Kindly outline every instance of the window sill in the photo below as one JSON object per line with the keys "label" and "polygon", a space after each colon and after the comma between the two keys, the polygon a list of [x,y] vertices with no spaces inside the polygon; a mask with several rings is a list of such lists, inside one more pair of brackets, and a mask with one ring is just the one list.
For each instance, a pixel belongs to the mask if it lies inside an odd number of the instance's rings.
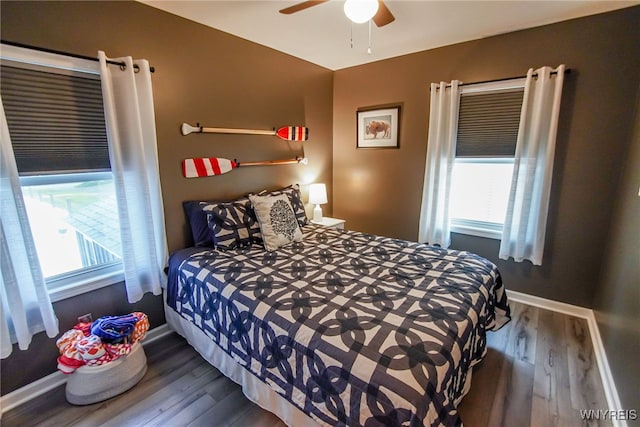
{"label": "window sill", "polygon": [[52,302],[56,302],[86,293],[124,281],[124,275],[123,270],[119,269],[115,271],[109,271],[102,274],[96,274],[86,278],[75,281],[71,283],[59,286],[53,289],[49,290],[49,295]]}
{"label": "window sill", "polygon": [[480,226],[457,224],[451,224],[450,230],[455,233],[469,235],[497,240],[501,240],[502,235],[502,231],[497,229]]}

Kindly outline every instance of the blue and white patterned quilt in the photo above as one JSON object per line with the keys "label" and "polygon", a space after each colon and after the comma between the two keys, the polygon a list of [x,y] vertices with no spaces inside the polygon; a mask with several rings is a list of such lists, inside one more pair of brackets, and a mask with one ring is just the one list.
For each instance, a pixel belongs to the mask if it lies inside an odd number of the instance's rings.
{"label": "blue and white patterned quilt", "polygon": [[455,402],[462,398],[469,369],[481,360],[486,351],[486,331],[500,327],[509,319],[509,308],[499,272],[493,263],[474,254],[356,232],[307,225],[303,228],[304,240],[269,253],[259,246],[223,252],[205,248],[191,248],[172,254],[166,301],[176,312],[196,325],[230,356],[294,405],[322,424],[334,426],[412,426],[461,425]]}

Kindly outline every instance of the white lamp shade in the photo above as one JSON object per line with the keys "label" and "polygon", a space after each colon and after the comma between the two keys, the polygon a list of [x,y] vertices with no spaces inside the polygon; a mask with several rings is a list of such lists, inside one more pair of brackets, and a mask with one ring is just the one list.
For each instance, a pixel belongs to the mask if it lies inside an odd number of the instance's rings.
{"label": "white lamp shade", "polygon": [[375,15],[379,7],[378,0],[346,0],[344,6],[345,15],[353,22],[358,24],[367,22]]}
{"label": "white lamp shade", "polygon": [[322,183],[318,183],[316,184],[311,184],[309,190],[309,203],[314,204],[324,204],[328,202],[327,197],[326,189],[326,185]]}

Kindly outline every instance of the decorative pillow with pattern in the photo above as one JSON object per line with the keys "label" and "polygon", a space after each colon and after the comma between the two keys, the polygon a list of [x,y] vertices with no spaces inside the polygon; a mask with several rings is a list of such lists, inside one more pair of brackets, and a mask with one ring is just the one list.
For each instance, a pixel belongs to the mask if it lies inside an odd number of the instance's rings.
{"label": "decorative pillow with pattern", "polygon": [[[298,184],[294,184],[278,190],[270,191],[263,191],[257,194],[263,196],[277,196],[283,194],[287,196],[299,225],[301,227],[308,224],[308,220],[301,194],[300,188]],[[252,193],[248,196],[254,195]]]}
{"label": "decorative pillow with pattern", "polygon": [[303,235],[287,195],[283,194],[275,196],[267,195],[263,196],[253,195],[249,196],[259,223],[265,249],[269,251],[273,251],[280,247],[287,245],[293,242],[298,242],[302,240]]}
{"label": "decorative pillow with pattern", "polygon": [[262,244],[263,240],[261,235],[260,226],[251,205],[251,201],[247,197],[227,202],[222,202],[212,205],[208,211],[208,224],[210,231],[210,235],[216,249],[225,250],[230,250],[248,246],[252,244]]}

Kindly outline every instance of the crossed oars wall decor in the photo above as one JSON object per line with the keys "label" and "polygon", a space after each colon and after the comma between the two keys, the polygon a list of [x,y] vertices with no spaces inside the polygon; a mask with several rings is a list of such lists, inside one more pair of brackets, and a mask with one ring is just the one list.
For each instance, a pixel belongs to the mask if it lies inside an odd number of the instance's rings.
{"label": "crossed oars wall decor", "polygon": [[[236,168],[247,166],[277,165],[298,163],[301,164],[308,164],[308,159],[301,157],[297,157],[292,159],[246,162],[240,162],[223,158],[209,157],[203,157],[201,158],[192,158],[184,159],[182,163],[183,176],[187,178],[194,178],[221,175],[231,171]],[[195,127],[183,122],[181,126],[181,132],[183,136],[193,133],[213,133],[236,134],[259,135],[274,135],[286,141],[304,141],[308,140],[309,132],[308,128],[300,126],[288,126],[282,127],[276,130],[262,130],[244,129],[203,127],[198,123]]]}

